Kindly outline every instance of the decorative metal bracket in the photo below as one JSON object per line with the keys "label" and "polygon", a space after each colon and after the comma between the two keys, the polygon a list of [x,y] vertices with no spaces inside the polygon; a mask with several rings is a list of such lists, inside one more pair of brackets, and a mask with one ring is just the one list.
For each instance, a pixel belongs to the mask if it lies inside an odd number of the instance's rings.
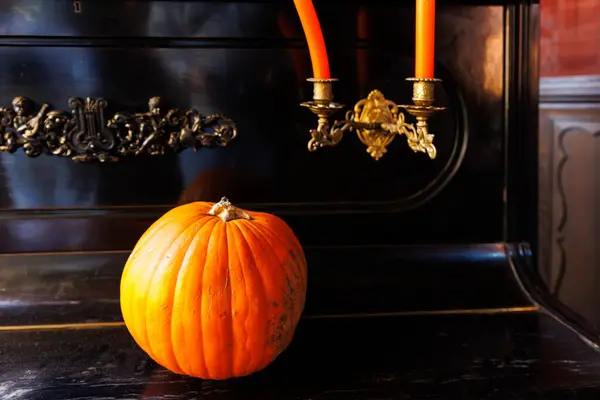
{"label": "decorative metal bracket", "polygon": [[68,100],[72,111],[51,110],[49,103],[44,103],[37,113],[33,113],[33,102],[28,98],[19,96],[14,99],[11,108],[0,108],[0,151],[13,153],[21,147],[27,156],[34,157],[44,154],[66,157],[71,157],[73,161],[82,162],[98,161],[103,162],[115,162],[126,156],[162,155],[168,152],[179,152],[192,147],[196,152],[200,147],[227,146],[237,135],[237,129],[234,121],[220,114],[204,115],[193,109],[169,109],[165,114],[161,112],[162,100],[159,96],[151,98],[148,103],[149,111],[142,113],[119,112],[107,121],[105,117],[105,112],[108,102],[102,98],[72,98]]}
{"label": "decorative metal bracket", "polygon": [[[427,119],[436,112],[446,108],[433,106],[434,96],[434,85],[439,79],[428,79],[408,78],[413,84],[413,105],[399,105],[387,99],[379,90],[373,90],[366,99],[362,99],[355,104],[354,109],[347,112],[345,120],[339,120],[330,125],[330,116],[345,106],[333,102],[333,91],[332,86],[336,79],[307,79],[314,84],[313,101],[301,103],[318,116],[318,127],[310,131],[312,137],[308,144],[309,151],[315,151],[319,148],[327,146],[336,146],[342,139],[345,132],[356,131],[359,138],[367,147],[367,151],[375,160],[379,160],[387,151],[387,147],[397,135],[405,135],[410,148],[414,151],[427,153],[432,160],[436,157],[437,151],[433,143],[434,135],[429,133]],[[415,124],[406,122],[404,113],[399,112],[399,108],[403,108],[417,120]]]}
{"label": "decorative metal bracket", "polygon": [[82,13],[82,7],[81,0],[73,0],[73,12],[77,14]]}

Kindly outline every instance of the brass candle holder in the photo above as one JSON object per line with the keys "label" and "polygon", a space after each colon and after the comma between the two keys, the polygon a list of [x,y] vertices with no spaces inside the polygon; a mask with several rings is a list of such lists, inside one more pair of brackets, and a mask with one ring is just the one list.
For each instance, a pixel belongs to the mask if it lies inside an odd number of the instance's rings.
{"label": "brass candle holder", "polygon": [[[311,78],[307,80],[314,84],[313,101],[300,103],[318,116],[318,122],[317,129],[310,130],[311,138],[308,144],[309,151],[315,151],[319,148],[327,146],[335,146],[342,140],[344,133],[355,130],[359,138],[367,147],[367,151],[375,160],[379,160],[387,151],[387,147],[397,135],[405,135],[409,146],[414,152],[425,152],[432,160],[436,157],[437,151],[433,143],[434,135],[429,133],[428,120],[434,113],[446,109],[433,105],[435,84],[442,80],[435,78],[406,78],[413,83],[413,105],[398,105],[392,101],[385,98],[379,90],[373,90],[366,98],[359,101],[355,104],[354,109],[347,112],[345,120],[337,120],[331,123],[330,117],[345,106],[333,102],[333,84],[338,79],[317,79]],[[406,123],[404,113],[398,111],[400,107],[417,119],[415,123]]]}

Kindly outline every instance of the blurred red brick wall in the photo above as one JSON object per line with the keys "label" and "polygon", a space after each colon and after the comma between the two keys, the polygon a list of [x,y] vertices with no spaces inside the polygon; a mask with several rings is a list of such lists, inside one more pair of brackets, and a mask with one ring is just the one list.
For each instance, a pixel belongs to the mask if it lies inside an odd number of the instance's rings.
{"label": "blurred red brick wall", "polygon": [[540,48],[541,76],[590,75],[600,75],[600,0],[540,0],[541,14],[541,39]]}

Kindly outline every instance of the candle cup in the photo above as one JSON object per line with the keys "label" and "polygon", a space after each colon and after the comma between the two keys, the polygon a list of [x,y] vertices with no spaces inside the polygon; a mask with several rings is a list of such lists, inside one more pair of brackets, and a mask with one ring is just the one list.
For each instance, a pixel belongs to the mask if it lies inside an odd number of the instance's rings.
{"label": "candle cup", "polygon": [[441,82],[441,80],[436,78],[406,78],[407,81],[413,82],[413,94],[412,99],[414,104],[418,106],[423,106],[425,107],[430,106],[434,103],[435,97],[434,95],[435,91],[435,82]]}
{"label": "candle cup", "polygon": [[333,83],[339,81],[336,79],[324,79],[310,78],[306,80],[313,83],[313,98],[314,102],[320,105],[328,105],[333,102],[334,97],[333,94]]}
{"label": "candle cup", "polygon": [[434,135],[429,133],[428,120],[434,113],[444,110],[446,108],[433,105],[435,98],[434,94],[436,82],[441,82],[441,80],[436,78],[406,78],[407,81],[413,82],[413,97],[412,95],[413,105],[401,105],[409,114],[416,118],[415,130],[415,134],[413,138],[409,140],[409,146],[415,151],[425,151],[432,160],[437,156],[437,151],[433,143]]}
{"label": "candle cup", "polygon": [[325,124],[325,120],[331,115],[345,106],[333,102],[334,97],[333,94],[333,83],[339,81],[333,78],[329,79],[324,79],[310,78],[306,80],[313,84],[313,101],[301,103],[301,105],[310,109],[314,114],[318,115],[322,124]]}
{"label": "candle cup", "polygon": [[345,106],[344,105],[333,102],[333,84],[338,79],[326,79],[310,78],[306,80],[313,84],[313,100],[309,102],[304,102],[300,105],[307,108],[313,113],[318,116],[318,122],[317,129],[312,129],[311,132],[312,139],[309,141],[308,146],[309,151],[314,151],[323,146],[334,146],[343,138],[341,133],[332,132],[329,120],[330,116],[334,114]]}
{"label": "candle cup", "polygon": [[446,108],[433,105],[435,98],[434,94],[435,90],[435,82],[441,82],[441,79],[433,78],[412,78],[406,78],[407,81],[413,82],[413,97],[412,95],[413,105],[401,105],[400,107],[405,109],[410,114],[417,118],[417,121],[421,123],[426,123],[427,119],[436,112],[444,110]]}

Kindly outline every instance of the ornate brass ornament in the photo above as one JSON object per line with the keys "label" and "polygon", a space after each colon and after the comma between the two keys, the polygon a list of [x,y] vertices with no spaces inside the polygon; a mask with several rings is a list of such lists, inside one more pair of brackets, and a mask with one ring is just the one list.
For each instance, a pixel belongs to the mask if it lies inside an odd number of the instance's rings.
{"label": "ornate brass ornament", "polygon": [[73,0],[73,12],[78,14],[81,13],[82,13],[82,7],[81,0]]}
{"label": "ornate brass ornament", "polygon": [[[435,113],[446,108],[433,106],[434,98],[434,85],[439,79],[428,79],[408,78],[413,84],[413,105],[399,105],[385,98],[379,90],[373,90],[366,99],[362,99],[355,104],[354,109],[347,112],[345,120],[337,120],[330,124],[330,116],[345,106],[333,102],[333,93],[332,86],[336,79],[307,79],[314,84],[313,101],[301,103],[318,116],[318,127],[310,131],[312,137],[308,144],[309,151],[314,151],[321,147],[337,145],[342,139],[345,132],[355,131],[360,139],[367,147],[367,151],[375,160],[379,160],[387,151],[387,147],[398,134],[406,136],[409,147],[416,152],[425,152],[432,160],[436,157],[437,151],[433,143],[434,135],[429,133],[427,120]],[[398,108],[402,108],[416,118],[416,123],[409,123],[405,121],[405,116]]]}
{"label": "ornate brass ornament", "polygon": [[192,147],[196,152],[200,147],[227,146],[237,135],[237,129],[234,121],[220,114],[204,115],[193,109],[171,109],[161,113],[162,99],[155,96],[148,101],[148,112],[138,113],[118,112],[109,119],[105,119],[105,112],[108,102],[102,98],[69,98],[70,112],[50,109],[49,103],[44,103],[37,112],[33,112],[33,103],[30,99],[20,96],[13,99],[12,108],[0,108],[0,151],[13,153],[21,147],[27,156],[34,157],[44,154],[66,157],[71,157],[73,161],[82,162],[98,161],[103,162],[115,162],[126,156],[162,155],[168,152],[179,152]]}

